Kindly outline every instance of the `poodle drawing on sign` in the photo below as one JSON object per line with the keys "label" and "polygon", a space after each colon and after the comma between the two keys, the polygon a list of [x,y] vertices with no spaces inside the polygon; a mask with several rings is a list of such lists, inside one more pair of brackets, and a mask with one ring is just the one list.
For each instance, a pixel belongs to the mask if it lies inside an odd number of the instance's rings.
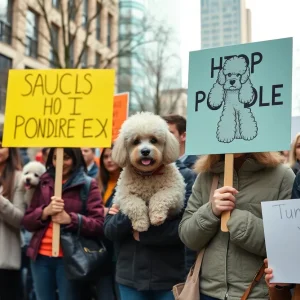
{"label": "poodle drawing on sign", "polygon": [[246,104],[250,104],[254,99],[254,90],[250,78],[250,71],[246,60],[242,57],[234,56],[224,62],[223,68],[219,72],[217,80],[210,91],[208,98],[208,106],[214,110],[220,109],[223,104],[223,110],[220,119],[218,123],[216,136],[219,142],[225,143],[229,143],[236,139],[243,139],[247,141],[253,140],[257,136],[258,130],[257,123],[250,108],[247,108]]}

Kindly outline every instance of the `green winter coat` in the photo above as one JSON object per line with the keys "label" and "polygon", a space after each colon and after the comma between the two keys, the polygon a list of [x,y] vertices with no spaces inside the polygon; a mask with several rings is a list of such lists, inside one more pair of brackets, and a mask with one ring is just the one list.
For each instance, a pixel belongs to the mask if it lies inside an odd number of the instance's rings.
{"label": "green winter coat", "polygon": [[[266,255],[261,206],[262,201],[290,199],[294,177],[294,173],[289,167],[282,165],[272,168],[268,168],[260,164],[252,158],[248,158],[238,172],[234,172],[233,186],[240,192],[236,195],[236,206],[228,223],[229,233],[225,233],[220,230],[220,219],[213,214],[211,204],[208,203],[213,174],[208,172],[200,173],[195,182],[193,190],[179,228],[180,238],[188,248],[198,251],[206,247],[200,274],[200,289],[201,293],[218,299],[239,300],[261,266]],[[263,300],[268,299],[268,290],[264,279],[254,288],[248,299]],[[212,172],[219,175],[218,188],[223,187],[224,177],[224,162],[219,162],[214,166]]]}

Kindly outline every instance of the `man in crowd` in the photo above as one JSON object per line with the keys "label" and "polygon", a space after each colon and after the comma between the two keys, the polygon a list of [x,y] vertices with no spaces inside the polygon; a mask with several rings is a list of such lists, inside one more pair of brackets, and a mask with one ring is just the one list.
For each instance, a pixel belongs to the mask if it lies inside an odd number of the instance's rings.
{"label": "man in crowd", "polygon": [[91,177],[96,178],[96,177],[98,173],[98,167],[95,161],[95,148],[81,148],[83,156],[87,166],[87,175]]}

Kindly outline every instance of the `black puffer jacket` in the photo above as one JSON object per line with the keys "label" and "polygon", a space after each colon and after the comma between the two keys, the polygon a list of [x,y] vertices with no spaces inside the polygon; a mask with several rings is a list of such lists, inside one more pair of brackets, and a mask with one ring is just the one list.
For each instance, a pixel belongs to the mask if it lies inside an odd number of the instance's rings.
{"label": "black puffer jacket", "polygon": [[132,225],[128,217],[119,212],[117,215],[107,215],[105,222],[104,229],[106,237],[115,243],[117,254],[116,282],[136,289],[140,291],[153,290],[171,290],[174,285],[184,280],[184,246],[180,240],[178,234],[178,227],[181,219],[181,215],[174,219],[165,221],[165,223],[159,226],[150,226],[148,231],[139,234],[140,241],[136,241],[133,237]]}

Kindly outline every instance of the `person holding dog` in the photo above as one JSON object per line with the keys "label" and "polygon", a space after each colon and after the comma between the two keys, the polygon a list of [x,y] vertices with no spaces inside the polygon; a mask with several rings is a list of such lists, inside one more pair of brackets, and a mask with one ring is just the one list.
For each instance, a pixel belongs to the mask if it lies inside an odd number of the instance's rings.
{"label": "person holding dog", "polygon": [[21,232],[21,222],[24,214],[25,208],[24,192],[21,180],[21,158],[18,149],[2,147],[2,133],[0,133],[0,300],[18,300],[21,288],[21,241],[20,236]]}
{"label": "person holding dog", "polygon": [[[196,170],[200,172],[193,187],[193,191],[179,227],[179,236],[186,246],[196,251],[205,250],[200,275],[200,287],[201,300],[240,299],[261,267],[266,254],[261,207],[261,202],[267,200],[277,200],[290,199],[294,177],[293,171],[288,167],[282,164],[282,158],[279,153],[251,153],[247,154],[235,154],[234,165],[233,187],[224,186],[224,161],[225,155],[207,155],[199,159],[196,164]],[[253,289],[250,295],[251,299],[268,299],[268,288],[262,279]],[[226,211],[231,212],[231,216],[227,224],[229,231],[228,233],[221,232],[221,214]],[[209,202],[210,189],[215,175],[218,180],[218,187],[214,192],[212,201]]]}

